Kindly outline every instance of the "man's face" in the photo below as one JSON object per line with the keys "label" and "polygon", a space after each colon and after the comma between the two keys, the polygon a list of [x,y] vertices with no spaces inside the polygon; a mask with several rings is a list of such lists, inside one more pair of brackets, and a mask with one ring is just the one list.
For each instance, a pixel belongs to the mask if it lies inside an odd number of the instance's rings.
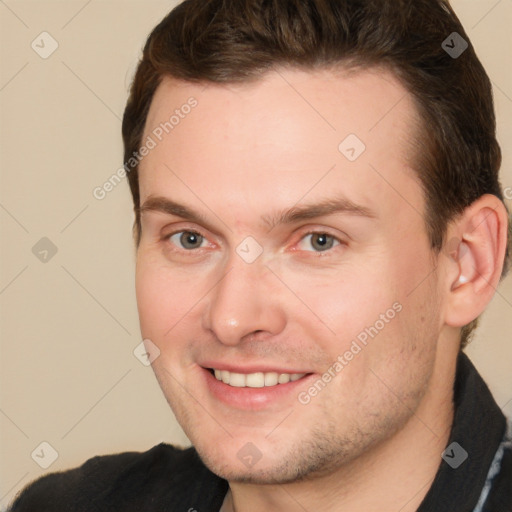
{"label": "man's face", "polygon": [[[408,94],[391,75],[378,70],[344,73],[284,71],[270,73],[257,83],[242,86],[196,85],[167,79],[159,86],[150,109],[143,141],[150,135],[157,143],[140,164],[142,234],[137,256],[137,295],[142,334],[161,350],[152,367],[180,424],[209,468],[231,481],[284,482],[335,469],[381,444],[410,421],[424,405],[436,362],[436,344],[441,328],[442,296],[423,220],[424,198],[415,174],[408,166],[415,108]],[[179,109],[179,122],[163,138],[161,126]],[[198,102],[194,108],[181,108],[192,97]]]}

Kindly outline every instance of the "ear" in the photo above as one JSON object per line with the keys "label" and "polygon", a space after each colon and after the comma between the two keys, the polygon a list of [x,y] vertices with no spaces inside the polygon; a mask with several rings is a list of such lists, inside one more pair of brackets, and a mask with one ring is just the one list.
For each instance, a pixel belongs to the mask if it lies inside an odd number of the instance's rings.
{"label": "ear", "polygon": [[468,207],[464,211],[448,228],[447,239],[443,253],[447,256],[445,290],[446,295],[445,324],[454,327],[462,327],[478,317],[485,309],[493,297],[501,276],[506,251],[508,223],[508,215],[504,204],[494,195],[487,194],[480,197]]}

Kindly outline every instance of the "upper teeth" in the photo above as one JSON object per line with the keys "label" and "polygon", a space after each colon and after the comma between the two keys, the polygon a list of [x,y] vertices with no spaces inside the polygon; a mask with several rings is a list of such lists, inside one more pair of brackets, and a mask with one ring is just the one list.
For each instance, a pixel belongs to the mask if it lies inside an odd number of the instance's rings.
{"label": "upper teeth", "polygon": [[268,373],[259,372],[247,374],[244,374],[214,369],[214,372],[216,379],[234,387],[247,387],[258,388],[270,386],[274,386],[278,384],[284,384],[291,381],[295,381],[306,375],[305,373],[295,373],[291,374],[285,373],[279,374],[275,372],[266,372]]}

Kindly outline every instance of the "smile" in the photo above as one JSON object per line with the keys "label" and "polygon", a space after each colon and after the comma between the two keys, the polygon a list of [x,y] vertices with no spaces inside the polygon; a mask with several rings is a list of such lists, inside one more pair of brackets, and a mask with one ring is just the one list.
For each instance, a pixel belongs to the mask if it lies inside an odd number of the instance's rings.
{"label": "smile", "polygon": [[242,387],[256,388],[271,387],[280,384],[285,384],[299,380],[307,374],[303,373],[292,373],[260,372],[245,374],[232,372],[225,370],[211,369],[216,379],[230,386],[235,387],[244,388]]}

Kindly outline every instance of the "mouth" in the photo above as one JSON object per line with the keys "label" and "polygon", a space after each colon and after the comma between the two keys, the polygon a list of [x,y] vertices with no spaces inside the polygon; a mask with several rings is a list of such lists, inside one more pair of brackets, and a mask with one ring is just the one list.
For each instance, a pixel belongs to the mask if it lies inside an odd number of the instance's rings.
{"label": "mouth", "polygon": [[301,388],[307,386],[316,376],[312,373],[287,372],[283,369],[272,371],[272,368],[248,368],[245,373],[207,366],[201,366],[203,378],[210,395],[217,403],[221,403],[231,409],[253,411],[261,410],[276,411],[289,406],[296,400],[297,394]]}
{"label": "mouth", "polygon": [[305,373],[288,373],[266,372],[242,373],[231,372],[227,370],[208,368],[208,371],[219,381],[230,386],[240,388],[255,388],[272,387],[297,381],[309,374]]}

